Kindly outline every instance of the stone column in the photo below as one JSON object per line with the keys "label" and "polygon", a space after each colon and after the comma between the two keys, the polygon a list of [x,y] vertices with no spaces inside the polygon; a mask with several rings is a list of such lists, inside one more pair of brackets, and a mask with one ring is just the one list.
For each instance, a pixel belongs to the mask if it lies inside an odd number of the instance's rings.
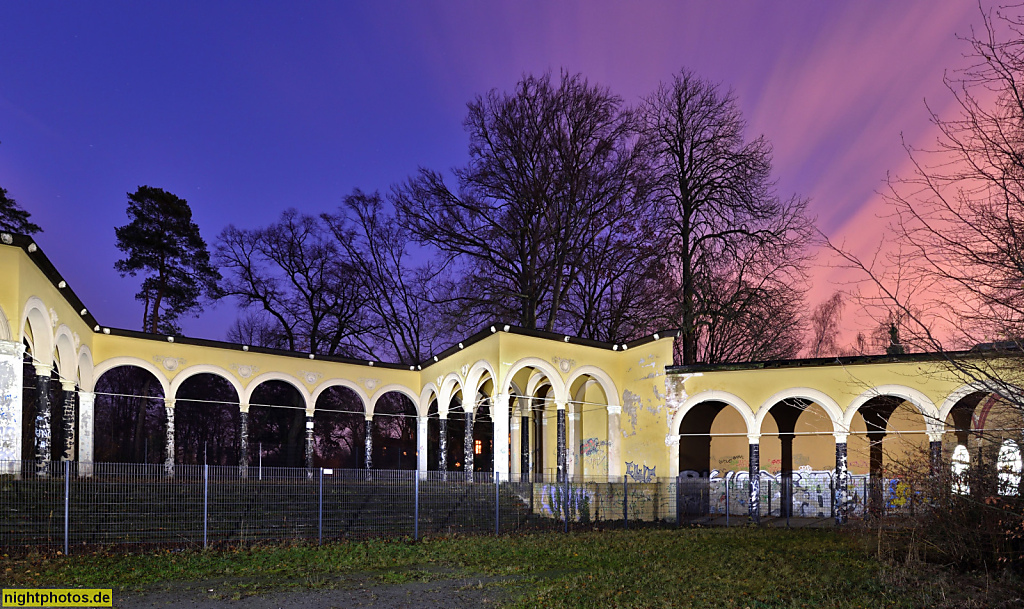
{"label": "stone column", "polygon": [[580,460],[578,455],[580,442],[578,428],[581,417],[579,413],[574,411],[567,413],[566,452],[566,470],[572,480],[583,473],[578,468]]}
{"label": "stone column", "polygon": [[75,408],[76,388],[74,383],[62,382],[63,399],[63,415],[62,419],[63,443],[61,461],[74,461],[76,440],[75,433]]}
{"label": "stone column", "polygon": [[511,397],[507,394],[497,394],[492,398],[491,413],[493,424],[494,447],[493,454],[493,471],[500,476],[509,476],[509,453],[510,443],[509,430],[510,408],[509,401]]}
{"label": "stone column", "polygon": [[557,443],[556,447],[557,481],[562,482],[566,480],[567,471],[566,466],[566,404],[562,403],[556,402],[557,424]]}
{"label": "stone column", "polygon": [[750,519],[754,524],[759,524],[760,520],[759,505],[759,494],[760,489],[759,482],[759,435],[753,434],[748,434],[749,454],[749,501],[748,506]]}
{"label": "stone column", "polygon": [[164,398],[166,424],[165,445],[165,470],[168,476],[174,476],[175,452],[175,399]]}
{"label": "stone column", "polygon": [[79,476],[92,476],[92,464],[94,457],[94,415],[95,393],[91,392],[79,391],[78,431],[78,450]]}
{"label": "stone column", "polygon": [[373,438],[374,426],[372,415],[370,415],[365,417],[365,421],[364,460],[364,466],[366,470],[372,469]]}
{"label": "stone column", "polygon": [[35,456],[37,463],[37,474],[46,476],[51,458],[51,421],[50,398],[50,375],[52,370],[51,366],[35,365],[36,378],[37,412],[35,422]]}
{"label": "stone column", "polygon": [[608,475],[610,480],[621,480],[622,474],[623,462],[621,454],[621,449],[622,437],[620,423],[621,414],[622,410],[621,406],[609,406],[605,407],[607,411],[608,425],[607,439],[608,443]]}
{"label": "stone column", "polygon": [[468,480],[472,481],[474,469],[474,447],[473,424],[474,418],[473,407],[473,403],[469,402],[463,402],[465,423],[464,444],[464,472]]}
{"label": "stone column", "polygon": [[942,465],[942,442],[943,432],[940,431],[928,432],[929,440],[930,471],[932,476],[937,476],[941,473]]}
{"label": "stone column", "polygon": [[530,448],[530,431],[531,423],[528,409],[525,409],[521,418],[521,447],[520,462],[522,481],[528,481],[531,479]]}
{"label": "stone column", "polygon": [[848,485],[848,468],[847,433],[835,433],[835,457],[836,463],[834,481],[834,495],[832,499],[835,507],[835,520],[837,525],[845,524],[848,517],[847,511],[848,495],[847,489]]}
{"label": "stone column", "polygon": [[247,403],[240,403],[239,408],[239,466],[243,477],[246,477],[249,464],[249,409],[250,405]]}
{"label": "stone column", "polygon": [[305,456],[304,460],[306,469],[313,469],[314,445],[314,439],[313,435],[314,427],[314,421],[313,414],[308,411],[307,410],[305,420]]}
{"label": "stone column", "polygon": [[[22,431],[23,411],[22,400],[24,343],[0,340],[0,462],[20,461],[22,457]],[[18,465],[14,463],[0,464],[0,473],[17,472]]]}
{"label": "stone column", "polygon": [[519,479],[522,474],[521,460],[522,448],[521,419],[521,415],[518,406],[510,406],[510,448],[510,480],[514,478]]}
{"label": "stone column", "polygon": [[447,411],[439,413],[439,454],[438,469],[441,473],[442,479],[446,479],[446,473],[448,469],[447,458]]}
{"label": "stone column", "polygon": [[417,468],[419,472],[426,472],[428,469],[428,417],[424,416],[417,416]]}

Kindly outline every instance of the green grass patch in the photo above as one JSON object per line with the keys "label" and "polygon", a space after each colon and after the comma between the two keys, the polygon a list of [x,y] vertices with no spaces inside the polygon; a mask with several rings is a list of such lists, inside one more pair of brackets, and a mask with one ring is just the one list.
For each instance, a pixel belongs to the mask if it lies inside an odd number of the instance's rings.
{"label": "green grass patch", "polygon": [[5,587],[110,587],[120,590],[147,590],[178,582],[217,582],[218,591],[236,597],[289,588],[326,588],[349,585],[355,580],[374,587],[477,575],[490,577],[491,585],[507,585],[519,596],[512,606],[557,608],[562,607],[917,607],[942,604],[936,597],[942,586],[907,585],[906,580],[887,576],[887,567],[874,560],[858,537],[821,530],[790,531],[738,528],[623,531],[429,539],[421,542],[377,541],[334,543],[320,547],[304,545],[242,548],[234,550],[100,554],[66,557],[3,558],[0,567]]}

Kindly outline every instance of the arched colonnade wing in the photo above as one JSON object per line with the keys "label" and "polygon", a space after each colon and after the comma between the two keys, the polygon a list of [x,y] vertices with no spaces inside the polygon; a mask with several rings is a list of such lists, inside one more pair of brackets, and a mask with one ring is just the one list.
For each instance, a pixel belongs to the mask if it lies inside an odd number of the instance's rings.
{"label": "arched colonnade wing", "polygon": [[[438,447],[432,445],[456,413],[462,418],[463,434],[444,443],[462,447],[461,463],[488,437],[493,445],[489,459],[495,471],[520,475],[665,477],[678,474],[680,446],[692,440],[680,431],[689,415],[704,417],[696,435],[729,435],[758,448],[767,438],[795,434],[792,468],[801,460],[801,434],[832,437],[838,463],[839,448],[870,432],[888,442],[897,435],[924,437],[932,447],[951,434],[949,417],[960,416],[979,389],[947,370],[939,356],[921,355],[680,368],[672,366],[673,337],[656,334],[627,345],[607,344],[503,326],[491,326],[425,361],[412,366],[284,352],[177,336],[159,336],[107,327],[97,321],[29,237],[9,236],[0,239],[0,460],[21,457],[23,448],[39,439],[22,433],[46,422],[26,421],[21,406],[28,395],[73,428],[57,436],[74,439],[73,455],[82,462],[94,459],[94,405],[98,380],[117,367],[133,366],[151,375],[169,412],[174,410],[180,389],[204,374],[221,379],[236,395],[241,433],[260,385],[280,382],[295,390],[295,407],[305,419],[306,443],[316,432],[317,411],[328,412],[321,398],[344,394],[351,403],[358,401],[366,425],[385,415],[409,422],[405,442],[414,437],[416,468],[426,469]],[[899,428],[895,420],[915,421],[916,428]],[[982,400],[975,405],[981,412],[992,405]]]}

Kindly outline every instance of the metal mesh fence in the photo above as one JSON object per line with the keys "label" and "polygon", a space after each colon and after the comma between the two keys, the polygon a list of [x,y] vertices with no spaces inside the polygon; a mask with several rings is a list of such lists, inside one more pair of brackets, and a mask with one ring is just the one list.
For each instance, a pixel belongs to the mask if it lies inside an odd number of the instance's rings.
{"label": "metal mesh fence", "polygon": [[[53,462],[44,464],[0,461],[0,547],[11,549],[43,546],[66,551],[93,545],[154,544],[183,547],[288,540],[315,542],[346,539],[524,532],[692,524],[727,525],[749,522],[750,479],[742,474],[719,478],[651,478],[641,481],[628,477],[561,478],[541,474],[530,480],[484,472],[475,473],[214,466]],[[893,479],[871,481],[868,476],[847,476],[846,493],[838,493],[832,475],[819,473],[784,476],[762,475],[759,480],[759,515],[762,522],[782,522],[794,526],[821,526],[835,521],[838,510],[851,520],[870,515],[912,516],[923,501],[906,483]]]}

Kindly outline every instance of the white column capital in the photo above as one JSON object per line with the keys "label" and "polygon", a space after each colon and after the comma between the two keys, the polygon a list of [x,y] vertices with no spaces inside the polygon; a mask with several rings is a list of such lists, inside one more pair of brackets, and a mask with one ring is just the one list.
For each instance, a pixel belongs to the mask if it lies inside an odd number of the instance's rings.
{"label": "white column capital", "polygon": [[938,431],[932,430],[927,433],[930,442],[942,442],[944,434],[944,431]]}
{"label": "white column capital", "polygon": [[239,411],[243,413],[249,413],[250,407],[250,403],[248,402],[240,402],[239,407]]}
{"label": "white column capital", "polygon": [[25,346],[23,343],[14,341],[0,340],[0,356],[12,356],[20,359],[24,356]]}
{"label": "white column capital", "polygon": [[34,365],[36,376],[50,376],[53,369],[52,366],[41,364]]}
{"label": "white column capital", "polygon": [[366,413],[368,414],[364,414],[364,417],[365,421],[372,421],[373,419],[373,414],[371,413]]}
{"label": "white column capital", "polygon": [[498,393],[493,396],[492,401],[493,404],[499,404],[507,406],[510,399],[511,395],[507,393]]}
{"label": "white column capital", "polygon": [[172,409],[172,411],[175,407],[175,404],[176,400],[172,398],[164,398],[164,402],[165,408]]}
{"label": "white column capital", "polygon": [[842,431],[834,432],[835,444],[844,444],[848,442],[849,432]]}
{"label": "white column capital", "polygon": [[555,404],[556,410],[562,411],[566,410],[567,405],[566,402],[558,401],[556,401]]}
{"label": "white column capital", "polygon": [[605,407],[609,415],[620,415],[622,411],[622,407],[618,405],[610,405]]}
{"label": "white column capital", "polygon": [[62,390],[66,392],[74,391],[76,386],[77,385],[73,382],[62,381],[61,384]]}
{"label": "white column capital", "polygon": [[748,440],[748,444],[759,444],[761,434],[749,434],[748,432],[747,436]]}

